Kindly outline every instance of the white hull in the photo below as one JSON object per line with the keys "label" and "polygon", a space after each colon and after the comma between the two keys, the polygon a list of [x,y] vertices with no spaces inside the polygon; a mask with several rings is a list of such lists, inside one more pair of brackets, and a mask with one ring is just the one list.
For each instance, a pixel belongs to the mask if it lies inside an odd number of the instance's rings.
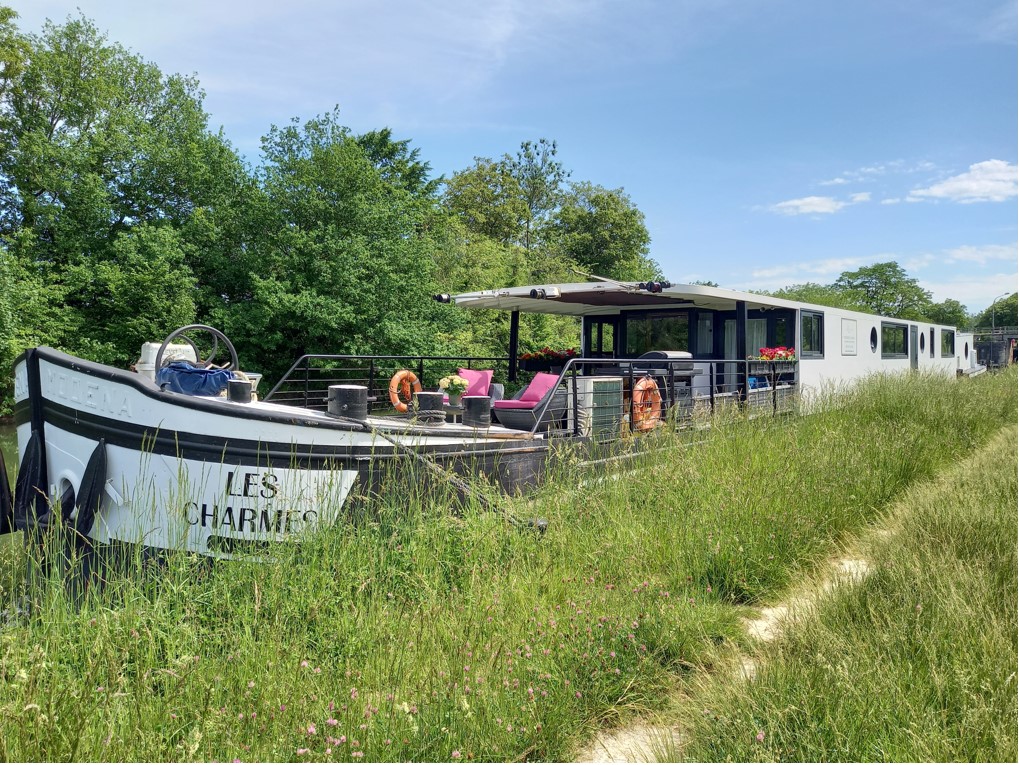
{"label": "white hull", "polygon": [[229,557],[231,551],[258,549],[262,543],[282,541],[337,520],[353,488],[383,462],[391,462],[411,451],[443,462],[469,455],[490,462],[522,455],[531,460],[546,453],[544,440],[497,427],[481,430],[451,425],[417,428],[405,420],[371,419],[365,429],[315,411],[260,402],[246,404],[163,392],[141,376],[86,362],[48,349],[36,349],[20,359],[15,368],[15,405],[20,455],[23,459],[32,431],[41,432],[44,444],[42,487],[52,503],[69,489],[79,492],[88,461],[101,440],[105,443],[107,466],[102,506],[88,535],[96,543],[126,542],[152,548],[188,550],[215,557]]}

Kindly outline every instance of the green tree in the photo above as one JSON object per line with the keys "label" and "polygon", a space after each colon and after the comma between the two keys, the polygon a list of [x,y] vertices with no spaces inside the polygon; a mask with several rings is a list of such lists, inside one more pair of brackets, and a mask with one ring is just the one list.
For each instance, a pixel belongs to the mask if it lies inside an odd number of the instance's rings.
{"label": "green tree", "polygon": [[318,352],[377,353],[419,353],[432,347],[430,329],[438,305],[433,300],[433,244],[425,231],[428,212],[421,196],[407,190],[398,177],[385,175],[333,112],[305,123],[273,128],[262,142],[264,162],[259,174],[265,202],[253,210],[249,228],[262,233],[248,244],[259,267],[251,276],[251,299],[234,303],[223,310],[223,324],[240,348],[261,362],[266,373],[279,373],[301,354]]}
{"label": "green tree", "polygon": [[860,303],[864,310],[875,314],[906,319],[923,319],[931,304],[931,293],[921,287],[916,279],[912,278],[895,262],[891,261],[864,267],[854,271],[843,272],[832,286]]}
{"label": "green tree", "polygon": [[806,303],[858,311],[867,311],[868,309],[862,302],[856,293],[846,291],[831,285],[823,285],[812,282],[791,285],[771,292],[762,293],[779,298]]}
{"label": "green tree", "polygon": [[140,225],[118,235],[103,259],[81,257],[65,270],[66,303],[80,316],[81,325],[88,328],[88,337],[97,345],[90,358],[124,368],[136,359],[142,343],[163,338],[177,327],[194,322],[195,316],[195,281],[186,265],[179,235],[171,227]]}
{"label": "green tree", "polygon": [[965,329],[971,325],[972,320],[964,305],[953,299],[947,299],[939,303],[931,303],[926,312],[926,318],[934,323],[951,326],[961,329]]}
{"label": "green tree", "polygon": [[538,244],[538,233],[562,200],[563,186],[570,174],[555,158],[557,154],[557,142],[541,138],[536,142],[524,141],[515,157],[504,156],[504,162],[509,172],[516,180],[520,189],[527,212],[524,222],[524,237],[522,243],[526,251],[530,251]]}
{"label": "green tree", "polygon": [[430,179],[430,163],[420,160],[420,149],[411,147],[409,139],[393,140],[391,128],[384,128],[359,135],[355,139],[364,151],[366,156],[378,171],[383,181],[395,188],[401,189],[424,198],[429,198],[436,193],[442,182],[441,178]]}
{"label": "green tree", "polygon": [[1019,293],[1012,293],[1011,295],[998,300],[986,309],[978,314],[974,322],[974,327],[988,328],[992,326],[999,327],[1014,327],[1019,326]]}
{"label": "green tree", "polygon": [[[36,331],[18,333],[18,341],[44,342],[97,358],[125,360],[137,355],[140,328],[162,332],[168,321],[194,317],[193,275],[185,257],[198,251],[188,243],[186,228],[196,211],[222,209],[223,170],[240,164],[223,138],[209,133],[197,81],[186,77],[162,75],[158,68],[112,43],[86,18],[69,19],[63,26],[47,22],[40,34],[17,38],[11,31],[9,14],[0,29],[5,66],[0,94],[0,235],[15,266],[17,310],[39,310],[46,301],[62,308],[31,313]],[[112,312],[108,301],[114,293],[138,308]],[[185,291],[175,290],[174,285],[189,285]],[[12,55],[17,65],[6,67]]]}
{"label": "green tree", "polygon": [[644,216],[621,189],[609,190],[584,181],[572,185],[549,225],[548,232],[551,248],[575,262],[581,269],[599,275],[621,280],[644,280],[662,277],[660,267],[649,256],[650,236],[644,223]]}
{"label": "green tree", "polygon": [[473,166],[452,175],[445,183],[442,199],[445,206],[463,225],[468,232],[481,235],[503,245],[514,244],[523,240],[526,220],[529,214],[518,179],[512,174],[505,161],[494,161],[487,158],[475,157]]}

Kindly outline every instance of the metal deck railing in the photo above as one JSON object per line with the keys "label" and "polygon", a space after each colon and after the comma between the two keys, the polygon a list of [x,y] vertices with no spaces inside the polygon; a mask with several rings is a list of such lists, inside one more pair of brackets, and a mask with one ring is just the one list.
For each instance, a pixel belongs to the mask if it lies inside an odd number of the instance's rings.
{"label": "metal deck railing", "polygon": [[[740,410],[759,415],[779,415],[797,410],[798,363],[724,359],[673,359],[574,358],[560,362],[548,362],[539,370],[532,359],[519,374],[518,390],[507,390],[509,357],[399,356],[364,356],[313,354],[301,357],[265,397],[268,401],[324,411],[329,385],[352,384],[367,386],[370,413],[376,416],[396,415],[387,393],[391,376],[405,368],[415,372],[424,390],[437,390],[439,379],[461,368],[494,369],[493,382],[501,386],[502,398],[513,398],[532,380],[535,370],[557,373],[554,392],[515,424],[516,429],[547,433],[549,437],[577,437],[609,441],[627,433],[648,432],[664,425],[687,426],[701,416],[710,416],[722,410]],[[634,394],[634,390],[651,388],[644,378],[651,378],[658,401],[642,401],[643,393]]]}
{"label": "metal deck railing", "polygon": [[390,380],[397,371],[408,369],[415,373],[424,390],[436,390],[440,379],[448,375],[455,374],[459,368],[494,370],[493,381],[504,382],[508,376],[508,357],[474,357],[409,355],[375,356],[320,354],[308,354],[299,358],[263,399],[278,403],[325,411],[329,385],[364,385],[368,390],[369,409],[374,415],[392,411],[388,390]]}

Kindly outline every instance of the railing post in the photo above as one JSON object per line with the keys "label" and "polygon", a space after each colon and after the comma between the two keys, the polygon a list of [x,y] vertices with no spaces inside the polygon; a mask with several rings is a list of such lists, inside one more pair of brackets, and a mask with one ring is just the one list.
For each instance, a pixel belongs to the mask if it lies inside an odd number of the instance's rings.
{"label": "railing post", "polygon": [[304,406],[306,409],[309,405],[310,385],[309,377],[310,367],[310,360],[306,355],[305,359],[304,376]]}
{"label": "railing post", "polygon": [[368,394],[370,397],[375,398],[374,393],[375,375],[376,371],[374,358],[369,358],[369,369],[367,385],[368,389]]}

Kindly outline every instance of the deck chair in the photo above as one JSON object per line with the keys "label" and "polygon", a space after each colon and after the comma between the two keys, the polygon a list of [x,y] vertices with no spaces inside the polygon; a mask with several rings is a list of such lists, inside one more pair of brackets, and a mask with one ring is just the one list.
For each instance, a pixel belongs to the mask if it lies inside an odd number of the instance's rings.
{"label": "deck chair", "polygon": [[[551,424],[564,416],[567,406],[567,396],[564,390],[556,390],[558,375],[547,373],[537,373],[531,383],[512,399],[493,402],[493,413],[504,427],[517,430],[530,430],[538,423],[537,432],[545,432]],[[538,422],[538,414],[550,398],[551,401]]]}

